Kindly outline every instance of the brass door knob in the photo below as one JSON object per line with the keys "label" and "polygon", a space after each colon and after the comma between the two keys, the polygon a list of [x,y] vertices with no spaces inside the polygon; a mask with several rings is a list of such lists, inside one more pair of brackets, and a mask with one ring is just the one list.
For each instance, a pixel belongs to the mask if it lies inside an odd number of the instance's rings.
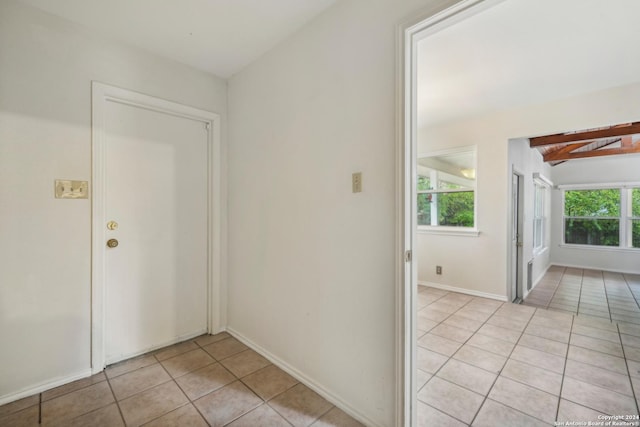
{"label": "brass door knob", "polygon": [[114,248],[117,247],[119,243],[117,239],[109,239],[107,242],[107,246],[110,248]]}

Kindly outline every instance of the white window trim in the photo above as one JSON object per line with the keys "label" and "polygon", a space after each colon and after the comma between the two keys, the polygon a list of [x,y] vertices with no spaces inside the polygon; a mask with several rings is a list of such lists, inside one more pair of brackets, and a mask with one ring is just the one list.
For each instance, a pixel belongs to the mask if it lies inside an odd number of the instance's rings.
{"label": "white window trim", "polygon": [[621,189],[640,188],[640,182],[613,182],[609,183],[604,183],[582,184],[561,184],[556,186],[557,189],[562,190],[589,190],[610,189],[614,189],[616,188]]}
{"label": "white window trim", "polygon": [[476,228],[464,227],[435,226],[418,226],[418,234],[444,235],[457,236],[478,237],[481,231]]}
{"label": "white window trim", "polygon": [[[548,250],[549,246],[548,229],[550,221],[549,219],[550,215],[549,216],[550,196],[551,198],[550,190],[553,186],[552,181],[539,173],[533,173],[534,191],[534,196],[533,241],[534,246],[533,249],[533,256],[536,257],[542,254]],[[544,189],[544,193],[542,221],[542,241],[540,246],[535,247],[536,225],[536,202],[535,204],[536,187],[540,187]]]}
{"label": "white window trim", "polygon": [[[436,226],[428,225],[417,225],[417,233],[422,234],[460,236],[477,237],[481,234],[478,225],[478,174],[477,145],[464,146],[439,150],[418,154],[417,158],[432,157],[473,151],[474,155],[475,182],[474,193],[474,227],[468,227]],[[446,191],[429,190],[431,191],[417,191],[416,194],[427,193],[441,193]]]}
{"label": "white window trim", "polygon": [[636,253],[640,252],[640,248],[627,247],[617,246],[604,246],[592,245],[570,244],[563,243],[558,245],[558,246],[562,248],[584,250],[602,251],[613,252],[625,252]]}
{"label": "white window trim", "polygon": [[[631,252],[635,253],[640,252],[640,248],[636,248],[632,246],[631,235],[629,231],[629,224],[632,220],[640,218],[629,215],[624,213],[629,205],[629,190],[636,188],[640,188],[640,182],[623,182],[619,183],[581,184],[575,184],[559,185],[555,188],[562,190],[562,240],[558,247],[569,248],[619,252]],[[592,245],[576,244],[566,243],[566,234],[565,197],[566,191],[577,190],[600,190],[603,189],[615,189],[620,190],[620,217],[569,217],[572,218],[597,219],[614,219],[620,222],[619,246]]]}

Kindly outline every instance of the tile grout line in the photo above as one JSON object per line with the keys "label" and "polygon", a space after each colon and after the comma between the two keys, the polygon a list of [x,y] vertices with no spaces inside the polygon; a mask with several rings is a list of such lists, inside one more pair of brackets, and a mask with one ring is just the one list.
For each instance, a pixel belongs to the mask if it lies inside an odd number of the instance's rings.
{"label": "tile grout line", "polygon": [[[575,312],[572,313],[570,330],[569,331],[569,340],[566,344],[567,346],[564,357],[563,370],[561,378],[562,379],[561,384],[560,391],[558,395],[557,405],[556,410],[556,421],[559,416],[560,403],[563,398],[561,393],[563,392],[565,379],[568,378],[566,375],[568,363],[568,354],[570,350],[571,346],[571,335],[575,333],[573,329],[577,326],[576,322],[578,319],[580,308],[583,302],[582,296],[586,297],[585,290],[589,287],[585,288],[585,269],[582,269],[581,274],[582,272],[581,280],[579,284],[580,288],[578,294],[578,306]],[[603,276],[602,287],[604,291],[605,301],[607,306],[607,310],[609,315],[607,320],[606,317],[599,319],[604,322],[605,318],[608,322],[606,323],[613,323],[615,322],[618,339],[618,343],[622,346],[623,354],[622,358],[625,360],[625,364],[627,368],[627,379],[631,382],[632,392],[635,402],[636,409],[640,409],[640,403],[636,398],[636,392],[633,388],[632,378],[630,372],[629,361],[626,356],[626,352],[624,351],[624,347],[621,342],[621,337],[622,333],[619,326],[620,326],[618,322],[612,319],[612,313],[609,307],[610,302],[608,299],[609,289],[607,288]],[[517,345],[522,345],[520,343],[523,336],[527,328],[531,323],[536,314],[540,313],[538,309],[543,307],[536,307],[533,316],[531,316],[524,330],[520,334],[519,338],[511,352],[507,360],[512,360],[511,356]],[[472,423],[475,421],[481,409],[489,398],[488,396],[495,385],[495,380],[494,383],[489,390],[483,402],[480,406],[479,410],[474,417]],[[624,279],[626,283],[627,291],[630,291],[636,303],[636,304],[640,304],[638,299],[635,294],[631,291],[627,277],[623,275]],[[599,337],[593,337],[589,335],[578,334],[578,335],[587,337],[591,339],[598,340],[602,341],[603,343],[608,342],[615,344],[614,342],[609,340],[603,339]],[[617,357],[617,355],[610,354],[605,351],[601,351],[593,348],[593,351],[598,353],[604,355],[612,357]],[[458,311],[464,307],[464,305],[454,312],[450,314],[439,323],[442,324],[453,315],[459,312]],[[473,335],[466,340],[461,346],[468,344],[472,346],[469,342],[478,332],[479,328],[473,333]],[[483,322],[483,325],[487,323],[487,322],[499,309],[498,307],[491,315],[487,320]],[[607,331],[609,329],[600,329],[600,328],[588,325],[584,325],[599,330]],[[592,318],[593,316],[584,314],[584,318],[588,320]],[[448,360],[452,359],[459,350],[457,350],[452,356],[448,356]],[[504,365],[498,374],[496,379],[501,376],[501,373],[504,369]],[[555,297],[560,285],[557,285],[554,294]],[[442,367],[434,373],[434,377],[439,373]],[[596,365],[590,365],[602,369],[606,369]],[[579,405],[584,405],[583,403],[572,402]],[[523,412],[513,408],[511,408],[521,413]],[[566,274],[566,266],[565,271],[562,275]],[[573,401],[570,399],[565,399],[568,401]],[[428,306],[422,307],[424,308],[429,307]],[[583,347],[578,345],[577,347]],[[504,405],[509,407],[509,405]],[[436,410],[441,411],[436,408]],[[591,408],[593,410],[597,409]],[[599,274],[603,274],[602,272]],[[464,387],[462,388],[468,389]]]}
{"label": "tile grout line", "polygon": [[[157,356],[158,352],[166,348],[190,342],[196,346],[188,350],[179,350],[179,352],[165,359],[166,360],[184,355],[190,351],[200,350],[205,352],[212,360],[211,365],[217,363],[231,375],[233,379],[230,383],[237,382],[247,388],[250,392],[257,400],[257,405],[251,408],[237,417],[227,421],[225,425],[232,423],[261,406],[265,405],[279,415],[285,423],[289,426],[293,425],[291,421],[272,407],[268,402],[287,392],[296,386],[302,384],[297,379],[293,378],[294,384],[271,397],[269,401],[264,399],[251,387],[245,381],[222,364],[222,361],[241,353],[241,351],[235,354],[229,355],[221,359],[215,358],[203,348],[205,347],[195,340],[203,335],[201,335],[166,347],[161,349],[153,350],[138,357],[142,357],[146,355],[151,356],[149,365],[140,366],[121,373],[112,378],[107,375],[107,368],[103,369],[100,373],[105,379],[65,392],[50,399],[57,399],[94,386],[104,381],[106,382],[112,397],[113,401],[88,412],[80,414],[69,419],[70,421],[108,407],[113,403],[116,405],[121,421],[126,424],[120,400],[115,396],[115,392],[111,383],[111,379],[115,379],[135,372],[148,367],[158,364],[168,376],[167,380],[153,386],[137,392],[121,399],[123,401],[162,385],[166,384],[173,383],[187,399],[187,402],[167,412],[148,420],[144,421],[144,426],[169,414],[186,407],[192,405],[205,423],[210,425],[206,418],[198,409],[194,404],[194,400],[189,397],[185,391],[176,380],[168,371],[162,362]],[[33,406],[38,406],[38,413],[37,417],[38,425],[42,425],[42,421],[44,398],[44,391],[37,394],[37,401]],[[312,423],[318,423],[320,419],[330,412],[338,407],[327,401],[328,408],[312,420]],[[269,364],[246,374],[245,377],[261,370],[273,366],[278,367],[266,359]],[[233,338],[229,334],[227,337],[210,342],[207,345]],[[198,399],[223,388],[226,384],[210,392],[198,397]],[[209,365],[188,371],[185,375],[196,371]],[[254,351],[250,348],[247,348],[242,351]]]}
{"label": "tile grout line", "polygon": [[[205,416],[200,411],[193,401],[176,380],[168,371],[159,358],[155,354],[162,349],[159,349],[148,353],[155,358],[157,364],[166,372],[170,379],[153,387],[139,392],[126,398],[127,399],[145,391],[149,390],[158,386],[172,382],[174,383],[187,399],[187,403],[180,406],[147,421],[143,425],[143,426],[161,418],[173,412],[189,405],[193,406],[198,413],[207,424],[210,425]],[[183,352],[173,355],[163,360],[167,360],[181,356],[191,351],[199,350],[205,351],[206,354],[214,360],[214,363],[190,371],[181,376],[181,377],[197,370],[216,363],[220,364],[223,368],[227,369],[220,362],[220,361],[205,350],[200,344],[195,341],[197,337],[171,345],[173,346],[189,342],[193,342],[198,348],[183,351]],[[236,379],[229,384],[240,380],[236,375],[229,371],[229,373]],[[144,367],[129,371],[134,373],[135,371]],[[211,343],[212,344],[223,340],[219,340]],[[199,396],[198,398],[205,397],[203,396]],[[221,387],[213,391],[221,389]],[[122,375],[128,374],[128,372]],[[239,416],[246,415],[243,414]],[[233,420],[229,422],[235,421]]]}
{"label": "tile grout line", "polygon": [[[265,366],[250,373],[241,378],[237,376],[223,365],[222,361],[232,357],[245,351],[256,351],[248,347],[248,348],[237,353],[220,359],[214,358],[222,367],[231,373],[236,379],[239,382],[251,391],[262,403],[249,411],[228,422],[225,426],[230,424],[254,410],[263,405],[267,406],[280,416],[285,422],[291,426],[293,426],[292,422],[283,414],[282,414],[275,408],[269,404],[269,402],[287,392],[298,385],[308,387],[293,377],[292,378],[296,381],[295,384],[271,397],[269,400],[265,400],[255,392],[251,386],[246,383],[243,378],[274,365],[277,369],[281,369],[278,366],[269,361],[269,365]],[[313,420],[312,424],[317,423],[322,417],[335,408],[339,408],[330,402],[326,401],[331,405],[328,409]],[[196,344],[205,351],[203,347],[196,342]],[[229,338],[235,339],[233,336],[229,335]],[[220,340],[209,344],[221,341]],[[199,399],[205,396],[202,396],[197,399]],[[263,356],[256,352],[258,354],[263,357]]]}
{"label": "tile grout line", "polygon": [[[537,309],[535,307],[533,313],[530,317],[522,331],[519,331],[520,335],[518,339],[514,345],[508,356],[504,356],[475,346],[469,343],[469,341],[484,325],[488,324],[488,321],[502,308],[507,304],[511,304],[507,302],[504,302],[494,310],[491,314],[471,336],[463,343],[459,349],[450,356],[448,361],[442,365],[432,376],[437,376],[437,374],[442,368],[449,360],[453,359],[456,353],[458,353],[463,346],[467,344],[471,346],[487,352],[501,357],[505,357],[505,362],[498,372],[496,373],[496,377],[493,382],[486,394],[483,396],[483,400],[471,421],[470,426],[474,422],[483,406],[488,398],[489,395],[506,364],[510,358],[510,357],[521,338],[524,333],[524,331],[528,326],[531,320],[534,316]],[[443,378],[437,377],[440,379],[451,383],[467,390],[478,393],[474,391],[462,386],[455,383],[450,382]],[[470,365],[487,372],[494,373],[494,372],[478,367],[474,365]],[[458,311],[470,303],[473,299],[458,309]],[[522,412],[514,408],[510,408],[517,411],[522,413]],[[446,319],[441,322],[441,323],[445,323]],[[451,314],[452,315],[457,313],[457,311]],[[458,362],[465,363],[467,362],[462,361]],[[514,330],[509,328],[504,328],[507,329]],[[456,358],[454,360],[458,361]]]}
{"label": "tile grout line", "polygon": [[627,369],[627,374],[628,376],[632,394],[635,402],[636,408],[637,413],[640,413],[640,408],[633,383],[633,379],[631,375],[629,366],[625,351],[625,348],[623,344],[622,345],[621,333],[619,329],[619,325],[620,324],[616,323],[616,327],[621,344],[623,355],[625,361],[625,365]]}
{"label": "tile grout line", "polygon": [[565,354],[564,361],[563,370],[561,380],[561,384],[558,397],[558,403],[555,417],[555,421],[558,421],[560,403],[562,399],[562,395],[564,384],[566,373],[566,369],[568,361],[568,354],[570,349],[571,343],[571,337],[573,333],[573,328],[575,320],[576,316],[572,316],[571,322],[571,326],[569,334],[569,340],[567,344],[567,349]]}
{"label": "tile grout line", "polygon": [[[268,401],[264,399],[260,396],[247,384],[243,380],[228,369],[222,364],[222,361],[248,350],[253,350],[249,348],[228,356],[221,359],[217,359],[205,350],[203,345],[199,344],[194,338],[193,341],[199,348],[207,353],[218,364],[232,375],[235,379],[234,381],[195,399],[193,401],[174,379],[173,380],[176,384],[185,395],[191,404],[202,417],[209,426],[209,423],[206,418],[195,404],[195,400],[197,400],[224,387],[237,381],[249,389],[249,391],[255,395],[262,403],[248,411],[229,421],[225,426],[230,424],[254,410],[263,405],[266,405],[273,410],[285,420],[289,425],[294,426],[287,418],[270,405]],[[297,382],[295,384],[272,397],[271,400],[290,390],[298,384],[303,384],[294,378]],[[337,407],[332,404],[330,408],[313,421],[314,423],[327,413]],[[245,377],[266,368],[270,366],[277,366],[270,362],[269,365],[266,366],[246,375]],[[207,346],[233,337],[230,335],[227,337],[207,344]],[[163,364],[159,361],[161,365]]]}
{"label": "tile grout line", "polygon": [[626,276],[623,272],[622,275],[625,281],[625,283],[635,302],[639,309],[640,309],[640,304],[637,299],[636,296],[630,286]]}
{"label": "tile grout line", "polygon": [[[143,426],[149,423],[175,411],[189,405],[193,406],[205,422],[209,425],[208,421],[206,419],[200,412],[196,406],[187,394],[182,388],[176,380],[168,371],[156,355],[152,353],[152,356],[156,359],[156,363],[158,363],[167,374],[171,380],[157,385],[152,388],[154,388],[160,385],[166,384],[170,382],[174,383],[187,399],[188,403],[186,403],[174,409],[148,421],[143,424]],[[174,357],[180,356],[189,352],[190,350],[175,355],[164,360],[168,360]],[[194,338],[190,340],[186,340],[192,342],[198,346],[201,350],[201,348],[197,342],[196,343]],[[209,355],[215,362],[220,363],[213,356]],[[182,343],[177,343],[173,345],[181,344]],[[142,391],[136,394],[144,392]]]}
{"label": "tile grout line", "polygon": [[[553,307],[547,307],[547,309],[569,313],[573,315],[577,315],[578,313],[580,295],[582,290],[582,277],[581,275],[580,285],[579,283],[580,288],[578,290],[578,299],[577,304],[575,310],[567,311],[569,310],[560,309]],[[564,267],[565,269],[561,277],[558,287],[555,292],[553,297],[555,298],[556,295],[558,291],[558,289],[564,285],[562,282],[566,273],[567,268],[569,267]],[[566,306],[566,304],[560,304],[558,305]],[[571,285],[571,283],[568,284]]]}
{"label": "tile grout line", "polygon": [[[236,379],[229,383],[194,400],[190,397],[166,368],[154,353],[151,354],[166,373],[169,376],[170,380],[160,384],[159,385],[173,382],[187,399],[188,402],[166,413],[160,415],[144,423],[147,424],[164,416],[189,405],[193,406],[198,413],[207,424],[210,425],[206,418],[195,404],[195,400],[197,400],[224,387],[237,381],[243,383],[235,374],[227,369],[221,362],[222,359],[217,359],[204,349],[204,347],[197,342],[196,337],[189,340],[174,344],[175,345],[187,342],[191,342],[196,345],[197,348],[184,351],[167,358],[166,360],[183,355],[191,351],[200,350],[204,351],[207,355],[213,359],[214,363],[190,371],[180,376],[180,377],[217,363],[231,374]],[[246,415],[249,411],[228,422],[228,424],[245,415]],[[211,342],[207,345],[222,341],[228,338],[223,338],[223,339]],[[249,390],[255,394],[251,389]],[[261,399],[258,395],[257,397]],[[254,410],[255,408],[250,409]]]}
{"label": "tile grout line", "polygon": [[[122,410],[120,406],[120,403],[115,395],[109,378],[106,373],[104,373],[105,379],[107,383],[111,392],[119,412],[121,419],[125,426],[127,425],[126,421],[123,414]],[[107,370],[103,369],[103,372]]]}
{"label": "tile grout line", "polygon": [[[206,424],[210,426],[210,424],[207,419],[204,415],[187,394],[180,386],[177,382],[176,383],[181,390],[185,395],[189,401],[190,403],[205,422]],[[219,364],[224,367],[218,360],[207,352],[202,345],[199,344],[195,338],[193,341],[199,349],[203,350],[204,351],[208,354]],[[215,341],[208,344],[207,345],[221,341],[223,340],[217,340],[219,341]],[[229,371],[234,377],[235,377],[235,375]]]}
{"label": "tile grout line", "polygon": [[561,285],[562,280],[566,272],[567,267],[563,267],[563,271],[558,280],[558,282],[551,297],[551,298],[548,303],[546,309],[548,309],[556,295]]}
{"label": "tile grout line", "polygon": [[[433,374],[431,378],[425,384],[421,389],[425,387],[427,383],[431,381],[435,377],[436,377],[438,372],[446,365],[465,344],[467,344],[470,339],[475,335],[476,331],[468,338],[464,341],[461,345],[452,355],[448,357],[447,361],[440,366]],[[486,399],[486,394],[482,403],[479,407],[471,421],[471,423],[467,423],[452,415],[441,411],[450,417],[459,421],[468,426],[472,424]],[[436,327],[442,324],[449,318],[459,311],[461,309],[466,306],[474,300],[473,296],[472,298],[460,307],[455,311],[438,323]],[[504,306],[505,302],[504,302],[495,309],[487,319],[482,324],[478,329],[485,325],[488,320],[502,307]],[[437,378],[465,389],[465,390],[469,390],[468,389],[459,385],[446,380],[439,377]],[[425,308],[439,300],[449,294],[452,294],[452,292],[448,292],[448,293],[442,296],[435,301],[428,305],[423,308]],[[431,329],[432,331],[435,327]],[[492,389],[490,387],[489,391]],[[439,408],[434,408],[437,410]],[[459,361],[463,363],[465,362]],[[420,390],[416,391],[419,392]],[[431,331],[427,332],[428,333]],[[453,359],[456,360],[458,359]],[[478,368],[481,369],[483,368]]]}
{"label": "tile grout line", "polygon": [[[159,416],[146,421],[143,425],[145,425],[189,404],[193,404],[191,400],[167,370],[162,363],[156,356],[157,352],[170,347],[190,341],[199,346],[195,341],[195,339],[190,339],[159,349],[153,350],[137,357],[142,357],[146,355],[153,356],[155,363],[137,368],[123,373],[113,378],[115,378],[132,373],[150,366],[157,364],[166,372],[170,379],[154,386],[140,391],[121,400],[125,400],[144,392],[159,386],[173,381],[176,385],[185,396],[189,402]],[[113,395],[121,416],[126,426],[126,422],[120,406],[120,402],[116,397],[111,385],[108,377],[105,371],[105,377]],[[174,355],[164,360],[166,360],[183,355],[191,350],[188,350]],[[213,356],[209,355],[213,360],[218,361]],[[203,416],[204,421],[208,423]]]}
{"label": "tile grout line", "polygon": [[610,308],[608,293],[606,283],[606,281],[603,270],[601,273],[602,274],[604,290],[605,292],[605,299],[607,303],[607,307],[609,314],[609,320],[613,322],[611,307]]}
{"label": "tile grout line", "polygon": [[548,302],[547,300],[547,305],[543,308],[548,309],[549,309],[549,305],[551,305],[551,301],[553,301],[553,297],[555,297],[559,287],[560,287],[560,283],[562,280],[563,275],[564,277],[564,272],[566,271],[567,267],[562,268],[562,273],[559,278],[558,276],[558,281],[553,289],[553,293],[551,295],[551,299],[550,297]]}
{"label": "tile grout line", "polygon": [[[526,329],[535,315],[538,309],[536,307],[533,312],[522,331],[521,330],[520,335],[506,359],[504,363],[497,374],[491,386],[488,391],[484,397],[483,401],[479,407],[470,424],[471,425],[473,424],[486,402],[489,398],[489,395],[493,389],[497,381],[501,376],[501,374],[509,360],[511,360],[511,356],[515,350],[523,335]],[[505,406],[524,414],[523,412],[517,409],[500,402],[498,402]],[[538,419],[536,416],[532,418]]]}
{"label": "tile grout line", "polygon": [[[248,411],[229,421],[225,426],[230,424],[254,410],[263,405],[266,405],[279,415],[280,415],[282,419],[290,425],[293,426],[293,425],[284,415],[279,412],[269,404],[269,401],[272,400],[290,390],[294,387],[301,383],[295,378],[296,383],[292,385],[292,386],[273,396],[268,401],[264,399],[255,392],[252,387],[251,387],[241,379],[254,373],[266,368],[270,366],[277,366],[270,362],[269,361],[269,365],[266,366],[250,373],[241,378],[237,376],[223,365],[221,361],[232,357],[245,351],[251,350],[255,352],[256,351],[248,347],[246,350],[243,350],[237,353],[223,358],[219,360],[215,358],[213,359],[237,379],[231,383],[236,381],[240,382],[244,386],[260,400],[263,402],[249,411]],[[318,418],[313,421],[315,423],[320,418],[335,407],[332,403],[331,406],[325,413],[321,414]],[[212,393],[226,386],[225,385],[207,394]],[[196,343],[199,346],[205,351],[203,347]],[[228,337],[233,338],[231,335]],[[203,398],[202,396],[197,399]],[[194,407],[196,406],[194,403]]]}
{"label": "tile grout line", "polygon": [[584,269],[581,270],[580,285],[580,289],[578,294],[578,298],[576,310],[576,314],[577,316],[580,312],[580,308],[582,293],[584,277]]}

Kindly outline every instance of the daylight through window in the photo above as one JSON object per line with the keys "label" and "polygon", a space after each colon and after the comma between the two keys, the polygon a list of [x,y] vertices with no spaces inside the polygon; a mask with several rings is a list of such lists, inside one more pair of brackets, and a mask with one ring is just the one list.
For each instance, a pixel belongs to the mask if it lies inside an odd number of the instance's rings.
{"label": "daylight through window", "polygon": [[533,244],[534,248],[534,253],[541,253],[547,246],[547,220],[548,190],[548,184],[538,180],[534,180],[535,197],[534,200],[534,240]]}
{"label": "daylight through window", "polygon": [[640,188],[608,188],[604,189],[564,190],[564,240],[566,244],[589,245],[615,247],[640,248]]}
{"label": "daylight through window", "polygon": [[444,154],[424,156],[418,159],[417,196],[418,210],[417,214],[418,226],[422,229],[428,229],[436,227],[475,228],[476,184],[476,169],[475,148],[462,150],[450,151]]}

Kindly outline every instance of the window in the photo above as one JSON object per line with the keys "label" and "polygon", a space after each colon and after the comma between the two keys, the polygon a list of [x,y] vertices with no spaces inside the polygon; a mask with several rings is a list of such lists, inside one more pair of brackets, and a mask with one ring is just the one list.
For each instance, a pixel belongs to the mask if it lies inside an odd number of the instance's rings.
{"label": "window", "polygon": [[628,198],[630,199],[629,208],[630,214],[628,218],[628,232],[627,241],[631,243],[631,247],[636,248],[640,248],[640,188],[632,188],[634,189],[625,190],[630,193]]}
{"label": "window", "polygon": [[564,190],[564,240],[566,244],[588,245],[614,247],[640,248],[640,188],[603,188],[605,189]]}
{"label": "window", "polygon": [[547,220],[548,188],[548,184],[538,179],[534,179],[534,234],[533,232],[534,237],[533,241],[534,253],[541,253],[547,246]]}
{"label": "window", "polygon": [[444,153],[423,156],[418,159],[417,202],[418,207],[417,218],[419,228],[423,230],[446,229],[471,230],[475,228],[476,184],[476,153],[475,148],[465,148],[463,149],[451,150]]}

